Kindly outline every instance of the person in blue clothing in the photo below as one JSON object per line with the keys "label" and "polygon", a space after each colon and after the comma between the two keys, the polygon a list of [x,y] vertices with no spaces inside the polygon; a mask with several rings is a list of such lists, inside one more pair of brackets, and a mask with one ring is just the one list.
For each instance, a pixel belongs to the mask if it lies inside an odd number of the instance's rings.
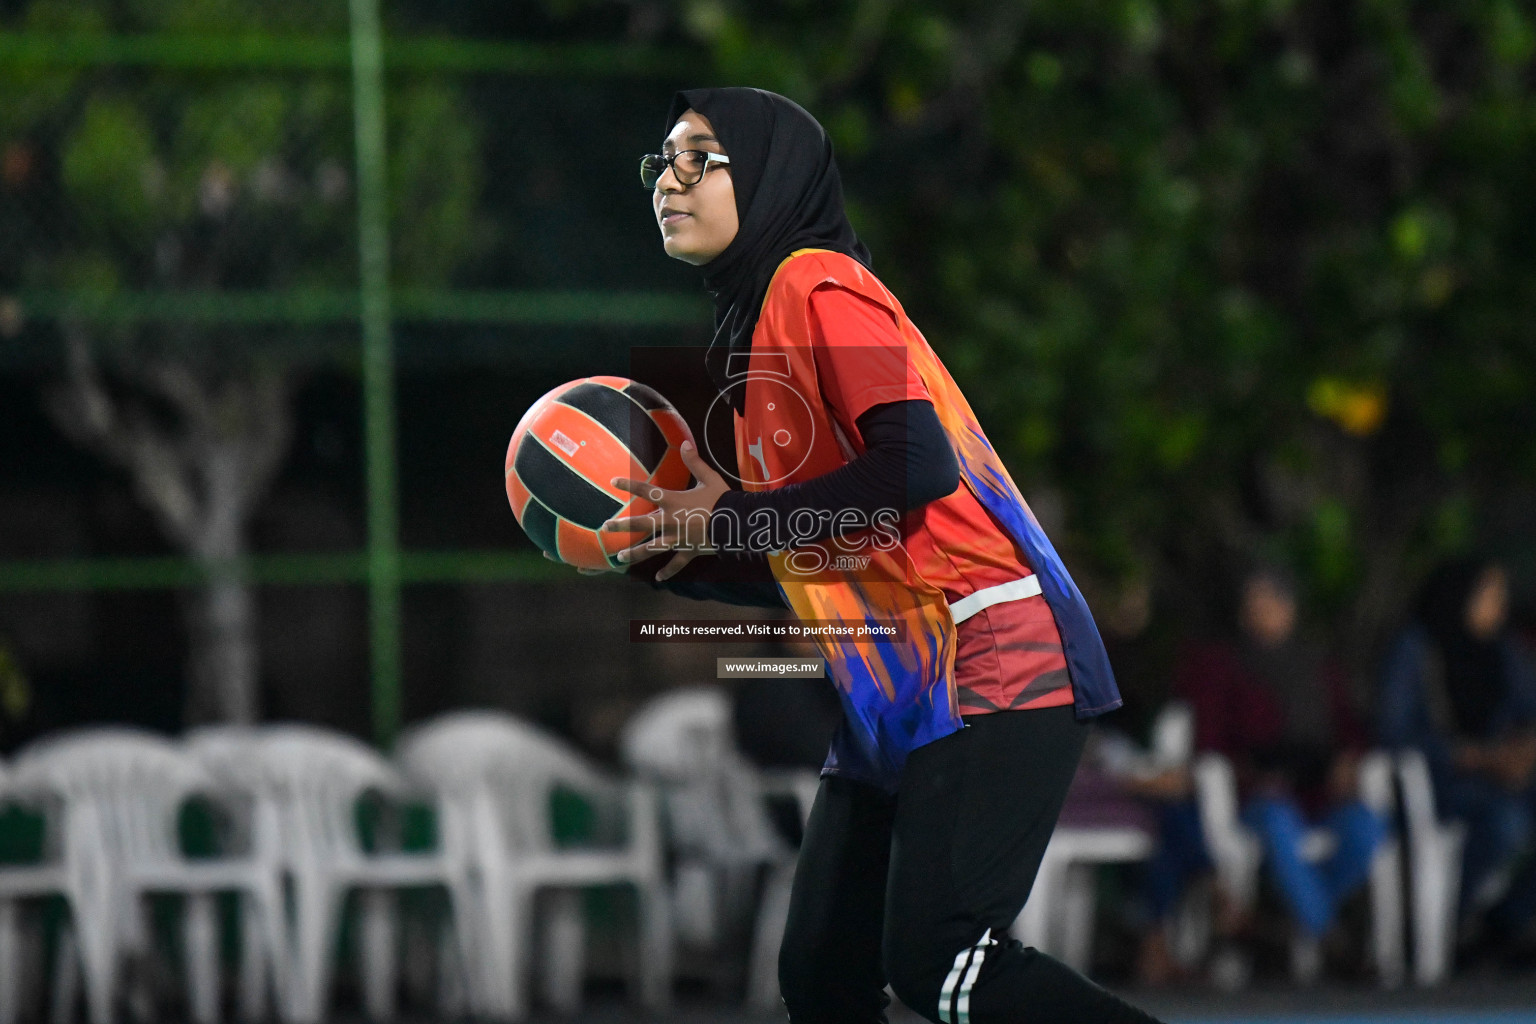
{"label": "person in blue clothing", "polygon": [[[1263,842],[1266,868],[1305,936],[1320,941],[1334,928],[1342,902],[1366,882],[1374,850],[1386,834],[1385,822],[1358,797],[1358,763],[1366,735],[1339,674],[1299,626],[1297,586],[1290,574],[1276,567],[1260,565],[1249,571],[1240,590],[1238,638],[1192,650],[1181,661],[1177,689],[1194,710],[1197,749],[1217,752],[1230,759],[1237,774],[1244,821]],[[1305,835],[1314,824],[1326,826],[1338,839],[1333,854],[1318,864],[1303,856]]]}
{"label": "person in blue clothing", "polygon": [[1440,814],[1466,822],[1461,889],[1462,926],[1470,951],[1515,948],[1522,939],[1529,952],[1531,922],[1536,918],[1536,865],[1515,873],[1507,886],[1501,885],[1536,840],[1536,675],[1508,628],[1509,580],[1501,564],[1486,558],[1472,557],[1444,564],[1427,580],[1412,616],[1396,638],[1383,666],[1377,721],[1379,742],[1391,748],[1413,747],[1423,751],[1428,762]]}
{"label": "person in blue clothing", "polygon": [[[1194,979],[1193,970],[1176,957],[1170,940],[1188,883],[1212,870],[1194,795],[1190,762],[1193,738],[1193,718],[1188,707],[1172,697],[1174,631],[1155,622],[1153,589],[1148,579],[1137,577],[1115,589],[1101,614],[1102,635],[1126,705],[1105,719],[1088,744],[1061,813],[1060,824],[1071,827],[1136,827],[1156,836],[1153,853],[1141,867],[1141,901],[1145,914],[1135,959],[1134,977],[1139,984],[1152,987]],[[1227,919],[1218,913],[1216,923],[1224,925]]]}

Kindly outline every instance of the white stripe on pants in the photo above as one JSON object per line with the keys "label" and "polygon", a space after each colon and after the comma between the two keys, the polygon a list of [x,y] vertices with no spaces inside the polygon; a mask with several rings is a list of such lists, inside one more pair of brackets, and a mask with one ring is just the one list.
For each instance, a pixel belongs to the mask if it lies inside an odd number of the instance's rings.
{"label": "white stripe on pants", "polygon": [[[969,1012],[970,994],[985,958],[986,947],[996,944],[989,927],[975,945],[962,950],[956,955],[954,963],[941,991],[939,1003],[939,1017],[944,1024],[969,1024]],[[952,1002],[955,1008],[952,1017],[950,1007]]]}

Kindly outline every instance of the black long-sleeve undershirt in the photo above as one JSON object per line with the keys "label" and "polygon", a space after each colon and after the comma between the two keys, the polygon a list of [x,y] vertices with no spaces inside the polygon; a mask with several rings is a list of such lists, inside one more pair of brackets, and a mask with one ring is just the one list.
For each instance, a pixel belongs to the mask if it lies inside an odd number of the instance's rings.
{"label": "black long-sleeve undershirt", "polygon": [[717,550],[776,551],[824,539],[834,534],[837,516],[850,510],[859,513],[855,520],[869,526],[878,512],[886,512],[893,522],[910,510],[953,492],[959,484],[959,468],[953,449],[930,401],[909,400],[875,405],[855,421],[866,450],[840,468],[806,481],[757,492],[730,491],[720,497],[710,518],[710,542]]}
{"label": "black long-sleeve undershirt", "polygon": [[875,405],[855,420],[865,451],[840,468],[807,481],[758,492],[728,491],[719,498],[710,519],[710,537],[716,556],[696,559],[670,580],[657,584],[653,577],[662,555],[636,567],[654,587],[696,599],[755,606],[784,607],[765,554],[827,538],[834,531],[838,515],[854,509],[869,524],[880,510],[894,510],[899,515],[949,494],[960,485],[958,460],[930,401],[908,400]]}

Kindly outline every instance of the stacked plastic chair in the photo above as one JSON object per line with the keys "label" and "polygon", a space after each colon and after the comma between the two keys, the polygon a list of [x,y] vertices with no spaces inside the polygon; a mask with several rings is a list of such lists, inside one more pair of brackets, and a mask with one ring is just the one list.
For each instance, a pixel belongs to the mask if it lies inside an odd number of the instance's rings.
{"label": "stacked plastic chair", "polygon": [[[1096,908],[1096,868],[1101,865],[1134,863],[1146,860],[1155,852],[1156,837],[1141,826],[1126,824],[1058,825],[1051,836],[1027,902],[1011,929],[1011,934],[1025,944],[1053,953],[1079,971],[1087,974],[1091,966]],[[1118,773],[1150,775],[1188,765],[1193,751],[1194,724],[1191,709],[1183,702],[1171,702],[1153,723],[1150,749],[1144,752],[1128,741],[1116,760]],[[1203,945],[1203,919],[1189,915],[1188,908],[1179,915],[1175,949]]]}
{"label": "stacked plastic chair", "polygon": [[219,1018],[220,994],[215,894],[227,891],[249,894],[268,913],[271,895],[253,861],[243,858],[187,859],[179,846],[180,812],[189,798],[214,789],[212,778],[174,744],[152,734],[126,729],[103,728],[77,731],[34,743],[16,758],[10,788],[49,804],[50,845],[58,858],[34,877],[34,892],[49,889],[63,894],[70,907],[92,1024],[109,1024],[115,1007],[122,956],[147,951],[150,938],[142,897],[152,893],[176,893],[186,896],[183,922],[189,1009],[195,1022],[209,1024]]}
{"label": "stacked plastic chair", "polygon": [[253,781],[259,777],[259,755],[256,729],[242,726],[206,726],[191,731],[183,739],[184,748],[212,777],[215,785],[209,797],[224,809],[222,848],[237,850],[251,858],[253,873],[260,879],[259,890],[244,895],[240,903],[241,952],[240,1018],[249,1022],[266,1019],[272,994],[279,1007],[283,1006],[291,957],[288,950],[282,860],[273,806],[259,795]]}
{"label": "stacked plastic chair", "polygon": [[621,754],[631,770],[662,787],[667,841],[672,862],[674,911],[680,939],[707,950],[720,942],[725,919],[739,913],[752,914],[759,872],[766,868],[768,879],[754,919],[748,961],[747,1002],[762,1009],[778,1008],[777,955],[787,916],[796,853],[774,830],[765,805],[768,795],[794,796],[804,822],[818,782],[814,771],[766,775],[756,769],[734,748],[729,697],[717,687],[687,687],[665,693],[648,702],[627,722],[621,738]]}
{"label": "stacked plastic chair", "polygon": [[371,794],[399,800],[410,794],[402,775],[376,751],[351,737],[306,725],[261,727],[248,751],[226,750],[245,779],[256,803],[255,826],[267,832],[255,845],[276,859],[295,908],[283,924],[280,951],[284,961],[278,972],[281,1016],[290,1024],[315,1024],[326,1016],[333,964],[331,954],[340,928],[343,900],[349,891],[358,890],[362,898],[359,958],[366,1013],[375,1021],[393,1018],[398,973],[396,891],[403,888],[442,887],[449,893],[454,923],[462,923],[471,911],[464,881],[440,853],[369,852],[364,849],[357,828],[358,803]]}
{"label": "stacked plastic chair", "polygon": [[[585,935],[580,896],[584,887],[627,884],[638,898],[638,931],[635,960],[637,995],[647,1009],[660,1012],[670,1005],[672,946],[655,791],[647,784],[609,779],[565,742],[504,712],[454,712],[414,727],[401,738],[396,754],[409,775],[433,793],[445,859],[467,878],[476,911],[470,940],[479,952],[469,985],[471,1009],[476,1015],[503,1020],[523,1019],[530,1006],[527,981],[534,958],[536,931],[542,931],[545,994],[556,1009],[569,1013],[579,1006],[585,967]],[[552,796],[562,788],[587,801],[595,811],[595,843],[574,847],[557,844],[552,827]],[[542,893],[548,911],[541,930],[535,927],[535,896]]]}
{"label": "stacked plastic chair", "polygon": [[1084,974],[1091,968],[1096,882],[1093,870],[1097,865],[1140,862],[1150,857],[1155,847],[1155,838],[1143,829],[1131,826],[1096,826],[1088,827],[1057,827],[1045,851],[1029,898],[1010,932],[1025,944],[1059,955],[1063,961]]}
{"label": "stacked plastic chair", "polygon": [[[93,908],[103,903],[107,883],[98,877],[102,866],[82,859],[92,848],[90,844],[65,843],[57,813],[54,814],[46,862],[0,865],[0,1024],[14,1024],[19,1015],[21,998],[31,980],[25,973],[30,964],[23,965],[22,902],[56,895],[63,897],[70,915],[65,927],[66,956],[75,956],[77,930],[94,926],[99,916]],[[16,788],[4,767],[0,765],[0,805],[37,805],[45,794],[27,792]]]}

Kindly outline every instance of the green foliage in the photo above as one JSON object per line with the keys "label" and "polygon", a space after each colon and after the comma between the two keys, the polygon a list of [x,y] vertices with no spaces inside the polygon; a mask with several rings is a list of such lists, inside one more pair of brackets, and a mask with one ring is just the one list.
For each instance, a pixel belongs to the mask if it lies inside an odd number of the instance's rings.
{"label": "green foliage", "polygon": [[403,93],[389,107],[390,156],[389,179],[393,184],[390,211],[397,278],[417,284],[443,282],[473,248],[478,236],[474,220],[481,172],[478,132],[464,116],[455,91],[439,84],[424,84]]}
{"label": "green foliage", "polygon": [[[1536,18],[1511,0],[1436,5],[1399,0],[1224,0],[1041,0],[1031,3],[845,0],[793,5],[694,0],[655,35],[685,34],[713,54],[718,84],[753,84],[787,93],[823,119],[837,146],[858,229],[872,245],[877,265],[957,378],[1025,493],[1061,495],[1071,562],[1092,576],[1150,578],[1224,602],[1218,571],[1254,554],[1285,558],[1303,572],[1318,610],[1363,652],[1398,612],[1412,582],[1438,553],[1489,537],[1486,509],[1536,483],[1536,351],[1528,325],[1536,279],[1536,197],[1528,169],[1536,138]],[[571,19],[603,3],[565,4]]]}
{"label": "green foliage", "polygon": [[143,184],[144,169],[152,164],[154,144],[148,122],[132,104],[113,97],[93,97],[88,100],[76,131],[67,140],[63,155],[63,180],[70,193],[77,197],[78,209],[83,219],[102,235],[135,238],[151,230],[155,223],[153,195]]}
{"label": "green foliage", "polygon": [[[345,72],[204,73],[154,69],[75,68],[22,62],[0,68],[0,90],[19,102],[0,104],[0,148],[22,147],[35,157],[19,198],[34,220],[16,225],[30,235],[7,255],[3,275],[35,288],[245,289],[352,285],[358,278],[351,83]],[[423,76],[389,82],[389,183],[394,275],[400,286],[438,286],[477,252],[483,239],[472,223],[481,188],[481,131],[455,84]],[[78,36],[152,33],[223,38],[262,34],[341,35],[347,31],[346,3],[288,5],[246,0],[34,0],[1,27]],[[49,179],[56,153],[57,180]]]}

